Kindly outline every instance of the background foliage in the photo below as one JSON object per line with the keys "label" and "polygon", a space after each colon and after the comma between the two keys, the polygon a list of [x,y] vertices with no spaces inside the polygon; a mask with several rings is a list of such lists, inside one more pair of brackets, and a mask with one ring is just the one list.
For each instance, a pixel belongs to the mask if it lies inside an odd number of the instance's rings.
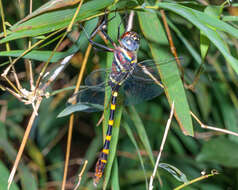
{"label": "background foliage", "polygon": [[[88,33],[91,33],[105,13],[105,9],[118,11],[117,17],[108,23],[108,32],[114,39],[117,34],[117,27],[121,19],[126,26],[127,18],[126,13],[131,10],[135,11],[133,30],[139,33],[141,37],[141,46],[138,54],[139,60],[152,59],[160,61],[172,57],[169,45],[159,9],[165,10],[167,20],[178,55],[183,57],[182,66],[184,73],[185,84],[194,84],[192,88],[183,88],[181,79],[173,80],[167,75],[175,76],[179,74],[176,66],[161,68],[161,78],[168,89],[167,96],[163,94],[153,100],[134,106],[120,107],[116,117],[116,126],[114,130],[111,154],[111,161],[108,165],[104,183],[99,184],[99,188],[128,189],[147,189],[146,185],[154,167],[154,162],[159,149],[170,110],[169,102],[175,99],[177,103],[176,111],[185,130],[181,131],[177,121],[173,120],[162,156],[162,162],[172,165],[169,169],[162,165],[159,169],[160,181],[156,177],[154,181],[155,189],[173,189],[184,183],[200,176],[202,171],[209,173],[215,168],[220,174],[188,186],[184,189],[237,189],[238,137],[217,132],[201,129],[197,122],[193,121],[194,131],[194,137],[184,135],[183,132],[193,135],[189,112],[191,110],[206,124],[238,132],[237,123],[237,110],[238,106],[237,91],[237,82],[238,62],[237,58],[238,38],[237,22],[238,6],[235,2],[230,7],[228,2],[199,0],[195,1],[176,1],[170,0],[161,2],[137,0],[123,0],[119,1],[107,0],[89,0],[84,2],[76,19],[76,23],[55,52],[53,51],[59,39],[72,19],[78,5],[77,1],[64,1],[52,7],[44,0],[34,0],[33,5],[33,11],[43,5],[38,12],[27,20],[17,23],[29,13],[29,1],[3,1],[3,9],[7,27],[7,36],[1,33],[0,69],[2,73],[9,64],[9,56],[13,59],[19,56],[27,49],[29,39],[34,44],[42,40],[44,41],[15,63],[15,69],[23,87],[29,90],[29,70],[27,66],[27,58],[32,61],[34,76],[36,80],[43,67],[43,62],[47,62],[52,53],[54,53],[47,70],[53,69],[58,61],[68,55],[75,54],[67,67],[47,90],[51,93],[49,98],[44,98],[39,109],[39,114],[35,120],[13,184],[10,189],[59,189],[62,182],[69,116],[57,117],[67,106],[67,100],[72,94],[88,44],[85,34],[80,31],[79,23],[83,24]],[[11,88],[6,80],[1,78],[0,102],[1,106],[0,119],[0,189],[6,189],[8,178],[27,124],[33,111],[31,105],[26,105],[4,90],[3,86]],[[72,189],[75,185],[84,160],[89,160],[81,182],[80,188],[94,189],[92,180],[96,158],[102,146],[102,130],[107,125],[95,127],[102,113],[92,113],[76,112],[67,182],[66,188]],[[91,51],[84,76],[88,75],[92,70],[110,66],[112,56],[100,51]],[[98,34],[94,41],[104,43]],[[9,78],[15,84],[13,74],[9,73]],[[48,38],[46,37],[57,30],[61,30]],[[10,51],[6,51],[7,42],[10,46]],[[176,169],[171,171],[172,166],[180,170],[175,173]],[[195,80],[198,73],[199,79]]]}

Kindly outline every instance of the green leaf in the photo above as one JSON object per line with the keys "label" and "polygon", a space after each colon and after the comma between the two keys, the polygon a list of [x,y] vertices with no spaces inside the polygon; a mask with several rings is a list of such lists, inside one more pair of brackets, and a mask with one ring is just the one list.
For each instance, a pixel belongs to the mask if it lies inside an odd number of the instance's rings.
{"label": "green leaf", "polygon": [[22,167],[20,170],[20,177],[22,186],[24,190],[28,190],[30,186],[30,188],[32,190],[36,190],[38,189],[36,180],[35,176],[31,173],[27,167]]}
{"label": "green leaf", "polygon": [[142,157],[140,153],[139,146],[138,146],[136,141],[133,135],[132,131],[126,122],[125,123],[124,121],[123,126],[125,129],[130,139],[134,146],[135,146],[136,150],[141,166],[144,173],[146,185],[146,189],[148,189],[148,182],[146,174],[146,172],[143,161]]}
{"label": "green leaf", "polygon": [[[208,49],[210,45],[210,42],[208,38],[204,35],[203,31],[200,31],[200,45],[201,55],[202,59],[205,59]],[[217,6],[209,6],[205,8],[204,12],[210,16],[218,19],[220,18],[221,10],[221,8]]]}
{"label": "green leaf", "polygon": [[[8,188],[8,180],[10,173],[3,163],[2,162],[1,160],[0,162],[0,189],[3,190],[7,190]],[[19,189],[15,183],[14,180],[11,185],[11,186],[10,190],[19,190]]]}
{"label": "green leaf", "polygon": [[200,31],[200,46],[201,56],[203,60],[204,60],[207,54],[210,44],[210,42],[208,38],[206,37],[202,31]]}
{"label": "green leaf", "polygon": [[197,161],[200,161],[205,162],[203,161],[216,163],[218,164],[229,167],[238,167],[238,161],[237,163],[238,157],[238,151],[237,146],[238,148],[238,143],[237,143],[226,138],[220,137],[218,138],[212,139],[207,142],[203,145],[201,153],[196,157]]}
{"label": "green leaf", "polygon": [[[175,115],[178,122],[184,134],[193,136],[193,130],[189,107],[182,82],[180,78],[179,72],[176,63],[172,64],[165,64],[159,65],[159,70],[160,76],[165,87],[165,92],[167,97],[170,104],[174,101],[175,105]],[[139,20],[141,29],[145,37],[148,41],[153,56],[155,60],[167,59],[171,58],[171,54],[169,53],[170,49],[168,41],[165,33],[162,26],[157,17],[155,13],[148,12],[140,13],[138,11]],[[148,22],[149,19],[152,22]]]}
{"label": "green leaf", "polygon": [[59,113],[57,117],[58,117],[58,118],[67,116],[75,112],[83,111],[87,111],[89,109],[93,109],[95,108],[97,110],[102,110],[105,108],[101,105],[97,104],[84,103],[78,102],[77,104],[71,105],[67,107],[62,111]]}
{"label": "green leaf", "polygon": [[224,21],[238,21],[238,16],[223,16],[222,19]]}
{"label": "green leaf", "polygon": [[159,166],[160,167],[167,171],[174,177],[179,181],[184,183],[188,182],[186,175],[183,173],[177,168],[169,164],[165,163],[160,163]]}
{"label": "green leaf", "polygon": [[[52,51],[44,51],[32,50],[32,51],[28,53],[24,56],[22,57],[25,58],[35,60],[42,61],[46,62],[48,60],[52,53]],[[3,56],[18,57],[26,50],[13,50],[11,51],[2,51],[0,52],[0,56],[5,57]],[[68,55],[70,55],[66,52],[55,52],[53,56],[50,61],[51,62],[56,62]]]}
{"label": "green leaf", "polygon": [[[68,7],[70,8],[55,10],[57,11],[47,12],[39,15],[23,23],[14,25],[9,29],[11,30],[6,37],[0,40],[0,43],[4,43],[8,41],[25,37],[32,37],[42,35],[47,33],[52,32],[57,30],[68,26],[72,19],[73,15],[74,15],[77,8],[78,7]],[[80,21],[78,22],[85,20],[102,12],[103,12],[104,7],[105,8],[113,3],[113,0],[107,0],[97,1],[93,0],[95,1],[90,1],[83,4],[75,21]]]}
{"label": "green leaf", "polygon": [[[224,121],[225,127],[229,130],[238,133],[237,122],[238,124],[237,117],[237,111],[233,104],[231,104],[229,100],[226,96],[226,94],[229,88],[227,86],[223,85],[219,85],[219,83],[215,83],[213,87],[214,87],[215,95],[218,101],[219,101],[219,105],[220,111],[223,117],[222,117]],[[238,143],[238,139],[237,136],[231,135],[229,135],[229,139],[234,141]]]}
{"label": "green leaf", "polygon": [[118,162],[116,157],[114,160],[112,172],[112,178],[111,182],[112,184],[113,190],[120,190],[119,179]]}
{"label": "green leaf", "polygon": [[130,112],[130,118],[133,122],[135,126],[140,139],[143,144],[144,147],[146,151],[147,152],[151,162],[153,165],[154,167],[155,161],[153,155],[153,154],[149,140],[149,139],[146,132],[145,128],[142,121],[137,112],[134,106],[130,106],[129,108]]}
{"label": "green leaf", "polygon": [[75,5],[75,4],[80,2],[82,0],[65,0],[61,1],[55,0],[51,0],[47,2],[27,16],[18,22],[19,23],[25,22],[25,21],[30,19],[36,16],[37,15],[57,9],[63,8],[69,6]]}
{"label": "green leaf", "polygon": [[204,32],[204,36],[205,34],[211,42],[216,46],[223,55],[234,70],[238,73],[238,60],[234,57],[232,56],[220,34],[213,29],[215,29],[219,31],[227,32],[229,34],[237,38],[238,38],[238,30],[230,25],[216,18],[214,18],[204,13],[178,4],[172,3],[166,3],[162,2],[164,3],[159,3],[159,7],[157,8],[161,8],[169,10],[183,17],[189,21],[202,31]]}

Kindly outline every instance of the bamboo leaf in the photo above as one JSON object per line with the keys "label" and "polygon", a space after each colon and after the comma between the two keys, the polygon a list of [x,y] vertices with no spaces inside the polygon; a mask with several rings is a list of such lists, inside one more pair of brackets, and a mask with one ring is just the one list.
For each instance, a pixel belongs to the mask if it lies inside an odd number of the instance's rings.
{"label": "bamboo leaf", "polygon": [[[2,162],[1,160],[0,162],[0,189],[3,190],[8,189],[8,176],[9,178],[10,173],[3,163]],[[14,181],[13,182],[11,186],[10,190],[19,190],[19,189]]]}
{"label": "bamboo leaf", "polygon": [[[25,22],[18,25],[18,24],[12,26],[8,32],[8,35],[4,38],[0,40],[0,43],[4,43],[11,40],[27,37],[32,37],[42,35],[51,32],[55,31],[61,28],[67,27],[71,21],[72,18],[76,11],[77,7],[68,7],[68,8],[56,10],[51,12],[46,12],[35,17]],[[94,17],[98,14],[103,12],[102,10],[113,3],[113,0],[105,0],[97,1],[93,0],[83,4],[77,17],[75,21],[78,22],[89,19],[90,17]]]}
{"label": "bamboo leaf", "polygon": [[216,18],[210,16],[205,13],[177,4],[173,3],[160,3],[158,7],[159,8],[161,8],[169,10],[183,17],[189,21],[202,31],[208,38],[219,50],[223,55],[234,70],[238,73],[238,60],[234,57],[233,57],[229,51],[229,50],[221,36],[217,31],[214,31],[214,29],[225,32],[237,38],[238,38],[238,30],[230,25]]}
{"label": "bamboo leaf", "polygon": [[177,168],[169,164],[165,163],[160,163],[159,166],[160,167],[167,171],[174,177],[179,181],[184,183],[188,182],[186,175]]}
{"label": "bamboo leaf", "polygon": [[[52,52],[53,51],[42,51],[34,50],[22,57],[25,58],[34,60],[43,61],[47,61],[50,56],[51,56]],[[0,56],[5,57],[5,56],[18,57],[25,51],[23,50],[13,50],[11,51],[2,51],[0,52]],[[55,52],[50,62],[56,62],[70,54],[66,53],[68,52]]]}
{"label": "bamboo leaf", "polygon": [[139,148],[135,139],[133,135],[132,131],[129,126],[125,121],[123,124],[123,126],[125,129],[131,141],[135,147],[137,152],[137,153],[141,166],[144,173],[146,184],[146,189],[148,189],[148,182],[146,174],[146,172],[143,160],[141,155],[140,152]]}
{"label": "bamboo leaf", "polygon": [[[206,55],[210,45],[210,42],[208,38],[204,35],[203,31],[200,31],[200,45],[201,55],[202,59],[205,59]],[[205,8],[204,13],[205,13],[212,17],[219,19],[220,17],[221,12],[221,8],[217,6],[209,6]]]}
{"label": "bamboo leaf", "polygon": [[155,160],[154,159],[153,154],[149,140],[149,139],[146,132],[145,128],[142,121],[139,116],[134,106],[130,106],[129,108],[130,112],[130,117],[134,124],[136,128],[136,129],[141,141],[142,141],[143,145],[144,146],[146,151],[148,154],[150,160],[153,165],[155,164]]}
{"label": "bamboo leaf", "polygon": [[201,153],[196,157],[197,161],[210,162],[212,162],[220,164],[224,166],[231,167],[238,167],[238,163],[237,161],[238,157],[238,153],[237,149],[238,143],[232,141],[228,139],[221,137],[219,138],[212,139],[207,142],[204,144]]}
{"label": "bamboo leaf", "polygon": [[60,117],[64,117],[69,115],[75,112],[79,112],[82,111],[83,113],[83,111],[87,112],[87,110],[91,109],[102,110],[105,108],[101,105],[97,104],[84,103],[78,102],[77,104],[71,105],[67,107],[62,111],[59,113],[57,117],[59,118]]}
{"label": "bamboo leaf", "polygon": [[116,157],[114,160],[112,172],[112,181],[111,179],[112,186],[114,190],[120,190],[119,179],[118,162]]}
{"label": "bamboo leaf", "polygon": [[36,190],[38,189],[36,180],[35,176],[31,173],[27,167],[22,167],[21,171],[20,169],[21,176],[20,174],[21,183],[23,187],[24,190],[30,189],[29,188],[29,186],[32,190]]}
{"label": "bamboo leaf", "polygon": [[[160,76],[165,87],[165,92],[168,100],[170,104],[174,101],[175,105],[175,115],[178,122],[184,134],[193,136],[193,128],[187,100],[182,82],[180,78],[179,72],[176,64],[163,64],[159,66],[159,70]],[[149,43],[150,49],[155,60],[158,60],[171,58],[171,54],[169,53],[170,49],[167,38],[162,26],[159,21],[156,14],[150,12],[138,13],[140,25],[142,31],[145,37]],[[150,21],[152,22],[148,22],[148,18]]]}

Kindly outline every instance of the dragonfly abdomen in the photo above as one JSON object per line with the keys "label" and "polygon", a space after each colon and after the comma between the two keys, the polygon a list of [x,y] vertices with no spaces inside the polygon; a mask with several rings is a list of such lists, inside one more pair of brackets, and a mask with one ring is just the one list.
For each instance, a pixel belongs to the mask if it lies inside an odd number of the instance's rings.
{"label": "dragonfly abdomen", "polygon": [[95,172],[94,184],[97,184],[102,176],[104,171],[105,166],[107,162],[107,158],[109,153],[110,141],[111,141],[112,129],[114,121],[114,115],[116,107],[116,101],[118,94],[118,92],[119,88],[115,88],[113,92],[112,93],[111,103],[110,108],[110,114],[108,123],[108,127],[104,144],[103,149],[100,155],[96,165]]}

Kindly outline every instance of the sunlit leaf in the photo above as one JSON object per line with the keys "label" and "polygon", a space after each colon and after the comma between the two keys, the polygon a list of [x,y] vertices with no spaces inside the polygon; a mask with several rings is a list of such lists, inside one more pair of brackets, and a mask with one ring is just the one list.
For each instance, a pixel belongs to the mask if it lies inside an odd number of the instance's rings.
{"label": "sunlit leaf", "polygon": [[[70,7],[61,10],[61,9],[50,12],[47,12],[43,14],[37,16],[25,22],[18,25],[14,25],[10,28],[11,32],[8,33],[7,37],[4,38],[0,40],[0,44],[8,41],[25,37],[32,37],[40,35],[47,33],[52,32],[61,28],[67,27],[71,21],[76,10],[76,7]],[[113,0],[105,0],[101,1],[90,1],[83,4],[81,8],[78,16],[75,21],[82,21],[88,19],[88,18],[100,13],[100,9],[101,10],[112,4]]]}
{"label": "sunlit leaf", "polygon": [[159,166],[160,167],[166,170],[167,171],[174,177],[179,181],[184,183],[188,182],[186,175],[183,173],[177,168],[169,164],[165,163],[160,163]]}

